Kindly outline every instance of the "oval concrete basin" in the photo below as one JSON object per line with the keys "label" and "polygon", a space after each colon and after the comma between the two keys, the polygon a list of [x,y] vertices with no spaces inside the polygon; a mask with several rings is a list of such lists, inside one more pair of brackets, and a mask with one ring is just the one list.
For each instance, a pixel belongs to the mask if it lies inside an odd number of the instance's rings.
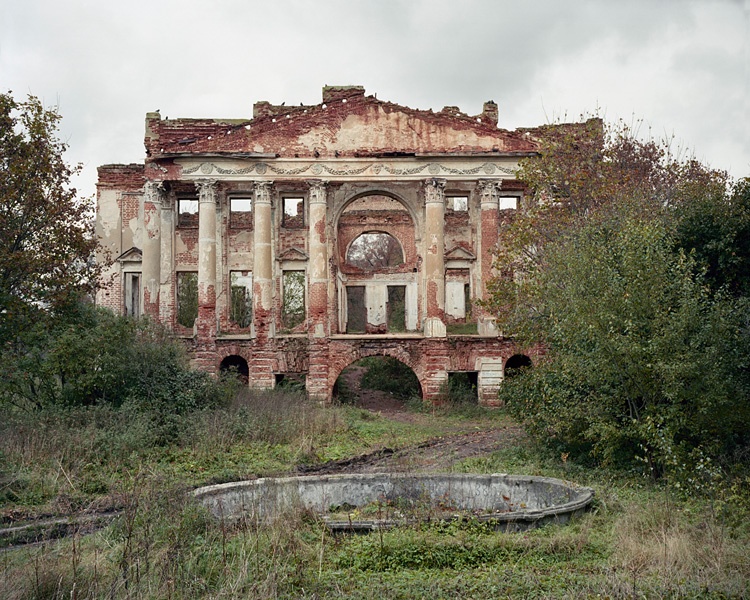
{"label": "oval concrete basin", "polygon": [[520,531],[551,522],[566,523],[570,518],[583,512],[593,500],[594,491],[552,478],[498,474],[368,474],[266,478],[203,487],[194,491],[194,496],[217,518],[234,520],[243,517],[255,522],[266,523],[297,509],[312,511],[320,515],[332,531],[363,531],[390,527],[419,520],[447,520],[471,517],[510,531]]}

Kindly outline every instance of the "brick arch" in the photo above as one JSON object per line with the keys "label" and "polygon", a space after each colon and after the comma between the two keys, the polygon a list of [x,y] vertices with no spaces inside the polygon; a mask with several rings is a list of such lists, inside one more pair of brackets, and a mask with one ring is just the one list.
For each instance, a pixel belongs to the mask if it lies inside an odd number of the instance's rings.
{"label": "brick arch", "polygon": [[[334,218],[335,260],[342,272],[348,272],[351,267],[346,263],[346,255],[352,243],[363,234],[372,232],[385,233],[396,239],[401,247],[404,263],[394,270],[412,273],[418,265],[418,245],[417,240],[420,236],[420,221],[414,211],[404,199],[387,191],[376,189],[355,194],[348,198],[338,210]],[[363,207],[362,213],[351,213],[345,216],[346,209],[354,202],[370,196],[388,197],[401,207],[386,219],[367,219],[366,214],[377,215],[379,208]]]}
{"label": "brick arch", "polygon": [[395,359],[409,367],[414,373],[419,383],[421,395],[424,399],[425,381],[424,377],[425,375],[424,368],[420,361],[415,359],[403,348],[394,347],[392,348],[352,348],[349,353],[334,360],[329,371],[328,400],[332,400],[334,387],[343,370],[352,364],[364,358],[381,356],[383,357],[388,356]]}
{"label": "brick arch", "polygon": [[396,193],[382,188],[373,187],[353,194],[344,201],[336,210],[334,215],[333,224],[334,231],[338,229],[340,218],[348,206],[358,199],[369,196],[385,196],[397,201],[406,209],[415,227],[422,227],[422,221],[416,207],[411,206],[409,202],[403,197]]}

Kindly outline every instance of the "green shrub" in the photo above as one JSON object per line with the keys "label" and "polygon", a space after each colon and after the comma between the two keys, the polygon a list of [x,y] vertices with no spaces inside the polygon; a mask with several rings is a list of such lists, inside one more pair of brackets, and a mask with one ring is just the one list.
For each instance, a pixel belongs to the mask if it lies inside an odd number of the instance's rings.
{"label": "green shrub", "polygon": [[361,380],[362,387],[391,393],[401,398],[406,399],[420,395],[420,384],[415,374],[410,367],[396,359],[388,356],[381,357],[369,357],[359,362],[368,369]]}

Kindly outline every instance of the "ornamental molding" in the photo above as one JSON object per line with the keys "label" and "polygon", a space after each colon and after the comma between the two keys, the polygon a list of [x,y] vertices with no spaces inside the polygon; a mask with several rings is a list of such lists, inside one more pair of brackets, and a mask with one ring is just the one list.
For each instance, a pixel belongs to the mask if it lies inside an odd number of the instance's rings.
{"label": "ornamental molding", "polygon": [[204,203],[212,203],[216,204],[218,201],[218,193],[217,195],[218,188],[216,179],[203,179],[195,182],[195,187],[199,194],[199,202]]}
{"label": "ornamental molding", "polygon": [[299,161],[289,160],[274,162],[259,161],[252,162],[232,160],[196,161],[178,158],[177,163],[183,165],[182,176],[205,177],[209,175],[229,177],[244,176],[282,176],[286,178],[302,178],[319,177],[383,179],[398,177],[407,178],[485,176],[514,177],[517,170],[516,161],[483,160],[479,163],[476,159],[456,158],[455,160],[426,162],[415,160],[408,161],[370,160],[365,162],[355,161]]}

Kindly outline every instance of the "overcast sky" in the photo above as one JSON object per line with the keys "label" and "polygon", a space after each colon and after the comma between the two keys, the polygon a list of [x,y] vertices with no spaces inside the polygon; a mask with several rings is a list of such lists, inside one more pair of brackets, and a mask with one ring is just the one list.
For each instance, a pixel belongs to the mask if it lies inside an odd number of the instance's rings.
{"label": "overcast sky", "polygon": [[163,117],[250,117],[254,101],[319,104],[322,85],[360,84],[381,99],[423,110],[455,104],[470,115],[481,112],[483,102],[493,99],[500,105],[500,128],[516,129],[597,111],[608,120],[644,121],[640,132],[675,137],[674,146],[736,177],[750,176],[750,0],[603,0],[549,1],[471,0],[220,0],[197,2],[190,0],[0,0],[0,89],[20,98],[30,93],[59,108],[63,118],[60,136],[70,145],[66,160],[85,164],[83,174],[76,184],[81,194],[94,195],[97,165],[143,161],[144,113],[159,109]]}

